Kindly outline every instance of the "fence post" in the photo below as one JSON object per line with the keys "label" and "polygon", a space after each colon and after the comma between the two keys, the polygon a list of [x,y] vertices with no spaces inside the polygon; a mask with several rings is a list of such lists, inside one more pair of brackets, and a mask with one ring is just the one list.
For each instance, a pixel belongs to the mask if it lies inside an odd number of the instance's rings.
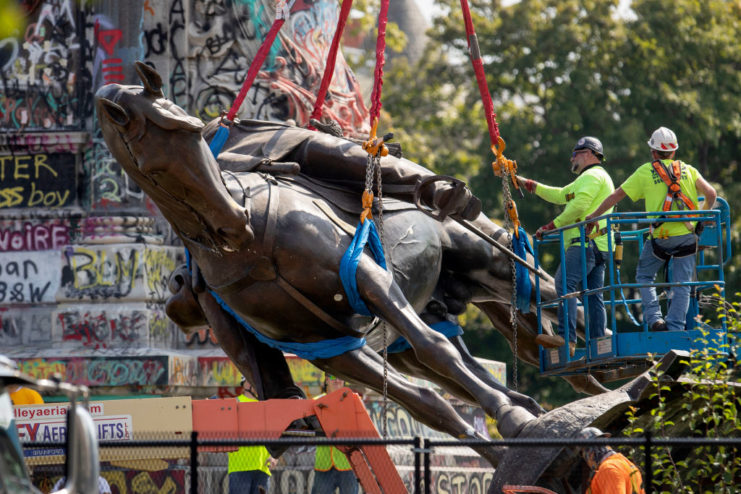
{"label": "fence post", "polygon": [[425,494],[431,494],[431,481],[430,460],[431,450],[429,446],[429,439],[423,439],[424,469],[424,490]]}
{"label": "fence post", "polygon": [[198,432],[194,429],[191,434],[190,451],[190,476],[191,488],[190,490],[191,494],[198,494],[198,447],[198,440],[197,442]]}
{"label": "fence post", "polygon": [[645,456],[645,470],[644,489],[647,494],[651,494],[653,492],[652,479],[653,475],[652,468],[652,434],[650,431],[646,431],[645,436],[645,444],[644,448]]}
{"label": "fence post", "polygon": [[422,494],[421,485],[421,439],[418,435],[414,439],[414,490],[415,494]]}

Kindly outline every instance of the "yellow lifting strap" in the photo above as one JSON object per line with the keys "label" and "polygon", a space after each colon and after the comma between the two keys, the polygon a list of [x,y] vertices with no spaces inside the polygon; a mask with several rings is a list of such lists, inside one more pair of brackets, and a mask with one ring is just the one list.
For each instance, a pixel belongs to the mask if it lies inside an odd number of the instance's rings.
{"label": "yellow lifting strap", "polygon": [[[521,196],[524,196],[517,180],[517,165],[516,161],[507,159],[504,155],[504,151],[506,148],[506,143],[500,135],[497,139],[497,144],[491,146],[491,150],[495,154],[496,158],[492,163],[492,168],[495,175],[499,177],[503,175],[509,175],[512,183],[519,192]],[[520,224],[516,206],[512,199],[508,197],[506,205],[507,213],[512,222],[515,236],[519,238],[519,228]]]}
{"label": "yellow lifting strap", "polygon": [[[368,140],[362,143],[362,148],[369,154],[368,163],[368,169],[366,175],[366,186],[362,196],[362,204],[363,210],[360,216],[360,222],[363,223],[366,218],[372,219],[371,211],[373,203],[374,195],[372,191],[372,177],[374,160],[379,160],[389,154],[388,148],[383,144],[392,138],[393,134],[389,133],[379,138],[377,136],[378,117],[374,117],[373,122]],[[380,167],[380,160],[378,164]]]}

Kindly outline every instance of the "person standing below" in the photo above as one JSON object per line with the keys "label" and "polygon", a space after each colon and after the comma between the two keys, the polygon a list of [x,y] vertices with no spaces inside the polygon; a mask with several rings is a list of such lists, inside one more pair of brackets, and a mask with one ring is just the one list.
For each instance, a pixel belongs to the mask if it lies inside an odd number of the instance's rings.
{"label": "person standing below", "polygon": [[[552,204],[566,204],[561,214],[535,232],[540,239],[544,232],[582,221],[615,190],[612,179],[601,165],[604,159],[602,143],[595,137],[586,136],[579,139],[573,149],[571,159],[571,171],[579,177],[564,187],[552,187],[518,176],[518,181],[522,187]],[[578,290],[583,278],[582,270],[580,233],[578,228],[571,228],[564,231],[565,264],[559,265],[555,276],[556,290],[559,297]],[[604,282],[605,263],[608,249],[608,233],[606,229],[606,220],[601,220],[599,234],[585,246],[587,290],[602,289]],[[565,301],[568,318],[566,322],[562,303],[558,308],[558,335],[539,334],[535,341],[545,348],[555,348],[563,346],[568,336],[570,356],[574,356],[576,345],[577,300],[572,297]],[[597,338],[605,335],[606,315],[602,291],[587,297],[590,337]],[[565,270],[566,291],[564,291],[562,275]]]}
{"label": "person standing below", "polygon": [[[638,467],[623,455],[613,450],[610,446],[604,445],[580,447],[580,454],[591,470],[591,474],[586,492],[590,494],[645,494],[642,476]],[[577,434],[576,439],[591,439],[611,436],[594,427],[587,427]]]}
{"label": "person standing below", "polygon": [[[643,164],[591,214],[586,219],[591,220],[601,215],[627,196],[634,201],[645,199],[645,212],[653,212],[698,209],[698,193],[705,196],[704,209],[713,208],[717,195],[715,190],[694,167],[681,161],[673,159],[679,147],[675,133],[666,127],[660,127],[652,135],[647,144],[651,150],[652,160]],[[650,241],[646,242],[640,256],[635,280],[639,284],[653,284],[660,267],[672,259],[672,282],[677,283],[691,281],[695,273],[695,254],[697,250],[696,222],[686,221],[667,222],[659,218],[650,228]],[[691,288],[687,286],[675,286],[670,289],[666,320],[662,316],[655,287],[644,286],[640,288],[644,320],[652,331],[685,330]]]}
{"label": "person standing below", "polygon": [[[314,472],[314,479],[311,494],[334,494],[336,489],[339,489],[339,494],[357,494],[359,489],[358,482],[347,456],[334,446],[318,445],[316,449]],[[314,398],[316,399],[338,390],[345,386],[345,382],[329,374],[325,374],[323,393]]]}
{"label": "person standing below", "polygon": [[[269,487],[269,482],[271,474],[270,469],[277,463],[275,459],[271,458],[269,453],[264,446],[244,446],[233,452],[228,453],[228,472],[229,494],[267,494]],[[258,402],[257,396],[249,382],[243,376],[242,381],[242,394],[236,398],[241,402]]]}

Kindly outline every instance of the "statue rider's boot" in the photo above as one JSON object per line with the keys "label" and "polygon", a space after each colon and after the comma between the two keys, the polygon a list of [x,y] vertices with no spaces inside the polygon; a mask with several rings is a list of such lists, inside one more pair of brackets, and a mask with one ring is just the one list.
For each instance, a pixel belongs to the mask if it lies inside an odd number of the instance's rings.
{"label": "statue rider's boot", "polygon": [[435,188],[432,194],[431,206],[437,210],[444,211],[446,214],[457,215],[464,219],[471,221],[476,219],[480,214],[482,206],[481,202],[471,191],[467,186],[454,186],[448,182],[434,182]]}

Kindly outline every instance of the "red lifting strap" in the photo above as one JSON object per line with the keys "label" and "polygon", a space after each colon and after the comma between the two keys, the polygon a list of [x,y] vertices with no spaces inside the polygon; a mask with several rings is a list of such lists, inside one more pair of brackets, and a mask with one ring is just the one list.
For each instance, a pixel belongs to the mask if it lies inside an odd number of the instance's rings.
{"label": "red lifting strap", "polygon": [[[352,6],[352,0],[343,0],[341,9],[337,26],[328,55],[324,70],[324,72],[320,87],[310,119],[320,120],[322,115],[322,109],[325,99],[327,91],[333,77],[340,40],[344,31],[345,25]],[[310,124],[307,128],[313,130],[317,130]]]}
{"label": "red lifting strap", "polygon": [[375,120],[376,122],[380,114],[381,104],[381,94],[383,82],[383,67],[385,63],[384,53],[386,44],[385,41],[386,29],[389,5],[389,0],[382,0],[379,14],[378,27],[378,34],[376,46],[376,64],[374,74],[374,85],[371,97],[370,125],[373,129]]}
{"label": "red lifting strap", "polygon": [[496,121],[496,115],[493,108],[493,104],[486,80],[480,51],[476,35],[472,21],[471,14],[467,0],[460,0],[462,10],[464,17],[470,56],[475,73],[484,109],[492,147],[498,146],[499,132],[498,125]]}
{"label": "red lifting strap", "polygon": [[250,66],[247,76],[239,93],[227,115],[227,120],[232,121],[237,113],[245,97],[264,62],[267,57],[269,52],[278,33],[286,19],[276,17],[276,18],[265,38]]}

